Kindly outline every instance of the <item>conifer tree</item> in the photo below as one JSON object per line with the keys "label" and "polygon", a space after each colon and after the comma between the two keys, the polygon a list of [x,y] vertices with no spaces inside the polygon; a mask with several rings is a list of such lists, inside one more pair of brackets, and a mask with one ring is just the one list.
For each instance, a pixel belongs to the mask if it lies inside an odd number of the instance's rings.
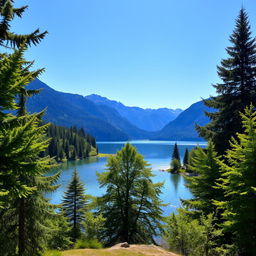
{"label": "conifer tree", "polygon": [[178,147],[176,142],[173,149],[172,158],[172,160],[177,159],[180,163],[180,157]]}
{"label": "conifer tree", "polygon": [[205,216],[212,213],[216,212],[216,207],[212,201],[222,198],[222,194],[220,190],[216,188],[217,181],[220,177],[220,167],[218,163],[218,158],[212,142],[210,141],[208,144],[207,149],[205,150],[199,147],[193,151],[193,157],[191,160],[192,165],[188,167],[192,171],[198,175],[196,176],[186,177],[187,182],[187,186],[193,194],[193,199],[185,200],[182,201],[184,205],[190,208],[192,214],[199,216],[203,214]]}
{"label": "conifer tree", "polygon": [[239,133],[237,136],[238,140],[233,138],[230,144],[231,148],[225,155],[226,161],[220,162],[222,175],[219,181],[219,188],[224,191],[224,199],[216,201],[216,205],[225,212],[222,214],[224,222],[223,227],[225,232],[230,232],[234,235],[235,243],[239,249],[239,255],[251,256],[256,255],[256,175],[256,113],[252,105],[246,109],[245,114],[241,114],[244,133]]}
{"label": "conifer tree", "polygon": [[0,27],[0,45],[6,47],[10,46],[12,47],[16,47],[20,48],[24,43],[28,46],[32,44],[37,45],[45,36],[47,32],[46,31],[41,33],[39,29],[36,30],[29,34],[18,34],[11,31],[11,23],[15,17],[17,17],[21,18],[24,12],[28,7],[29,6],[23,6],[19,8],[15,8],[14,5],[14,0],[1,0],[0,3],[0,14],[1,18]]}
{"label": "conifer tree", "polygon": [[189,152],[187,148],[186,147],[185,154],[183,160],[183,165],[186,170],[188,170],[188,164],[189,156]]}
{"label": "conifer tree", "polygon": [[[21,256],[30,255],[41,255],[46,242],[47,226],[47,219],[54,214],[52,205],[44,198],[45,192],[53,191],[56,187],[54,184],[58,177],[58,175],[44,177],[46,173],[52,166],[50,157],[40,157],[47,147],[49,141],[45,135],[46,125],[41,125],[42,112],[30,115],[26,113],[25,105],[26,97],[38,92],[36,91],[27,90],[25,86],[37,77],[43,70],[30,71],[33,62],[25,61],[23,56],[27,46],[31,44],[37,44],[44,37],[45,33],[40,34],[38,30],[28,35],[20,35],[10,32],[10,24],[16,14],[19,18],[27,7],[23,7],[19,9],[13,8],[13,0],[0,1],[0,13],[1,17],[0,28],[0,44],[3,46],[17,47],[13,54],[2,53],[0,60],[0,84],[1,88],[0,99],[0,196],[0,206],[2,206],[0,213],[1,218],[0,227],[1,232],[0,237],[0,247],[1,255],[17,255]],[[18,116],[6,114],[2,111],[18,109]],[[19,95],[19,104],[14,102]]]}
{"label": "conifer tree", "polygon": [[227,47],[226,50],[228,55],[227,59],[223,59],[218,67],[218,74],[223,82],[215,85],[214,86],[218,95],[204,101],[206,106],[216,109],[216,112],[211,113],[209,112],[206,113],[211,120],[205,127],[196,127],[201,136],[207,140],[211,139],[215,145],[218,153],[222,155],[229,146],[229,141],[232,136],[236,136],[236,133],[242,131],[240,120],[239,112],[242,112],[251,103],[256,106],[256,41],[252,36],[247,14],[244,8],[242,8],[236,21],[235,29],[233,33],[230,37],[231,46]]}
{"label": "conifer tree", "polygon": [[85,213],[88,201],[84,193],[84,186],[80,180],[77,170],[75,169],[73,173],[72,178],[65,193],[62,203],[62,207],[64,216],[68,219],[69,224],[71,228],[71,238],[72,242],[76,242],[76,241],[81,235],[82,222],[83,222],[85,217]]}
{"label": "conifer tree", "polygon": [[161,208],[162,204],[159,198],[160,191],[162,183],[153,184],[151,179],[153,175],[149,166],[144,160],[142,155],[138,154],[135,147],[130,144],[126,144],[121,150],[116,153],[118,155],[108,158],[107,171],[101,174],[98,174],[101,187],[106,187],[106,192],[99,200],[100,208],[100,212],[105,220],[105,227],[102,231],[102,238],[106,245],[112,245],[118,242],[139,243],[150,243],[154,242],[154,238],[158,233],[160,229],[161,216],[162,212]]}
{"label": "conifer tree", "polygon": [[171,166],[171,172],[174,173],[178,173],[181,167],[180,158],[178,147],[176,142],[173,149],[172,157]]}

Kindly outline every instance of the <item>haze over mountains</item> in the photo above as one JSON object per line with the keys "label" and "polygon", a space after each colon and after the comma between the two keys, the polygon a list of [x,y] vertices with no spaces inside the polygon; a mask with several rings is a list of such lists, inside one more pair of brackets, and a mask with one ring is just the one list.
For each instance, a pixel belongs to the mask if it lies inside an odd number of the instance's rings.
{"label": "haze over mountains", "polygon": [[32,89],[37,89],[42,88],[42,92],[28,99],[27,103],[27,107],[30,112],[37,112],[47,108],[44,120],[59,125],[68,127],[73,126],[82,127],[99,141],[105,141],[139,139],[174,140],[197,140],[198,136],[194,128],[195,122],[201,125],[208,123],[208,118],[204,114],[206,108],[201,101],[194,104],[189,108],[184,111],[177,109],[174,110],[166,108],[154,109],[144,109],[137,107],[128,107],[119,102],[108,99],[95,94],[84,97],[80,95],[56,91],[41,81],[37,79],[28,86]]}

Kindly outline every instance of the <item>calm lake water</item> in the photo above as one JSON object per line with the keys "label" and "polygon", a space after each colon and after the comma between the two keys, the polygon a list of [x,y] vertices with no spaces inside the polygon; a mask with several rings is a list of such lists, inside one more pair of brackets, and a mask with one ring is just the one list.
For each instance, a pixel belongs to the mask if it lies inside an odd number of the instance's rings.
{"label": "calm lake water", "polygon": [[[133,144],[144,157],[147,162],[151,165],[154,176],[153,178],[153,182],[164,182],[164,185],[162,189],[161,199],[167,206],[163,208],[164,215],[168,215],[172,212],[174,212],[176,208],[180,206],[180,199],[186,199],[191,198],[191,193],[186,187],[184,178],[179,175],[173,175],[159,170],[169,168],[172,153],[175,142],[169,141],[130,141],[129,143]],[[71,178],[73,169],[75,168],[78,170],[81,180],[85,183],[86,193],[95,196],[100,196],[104,193],[105,189],[99,187],[96,172],[102,173],[104,171],[107,160],[107,158],[100,158],[94,157],[89,159],[65,163],[59,167],[63,171],[58,182],[62,185],[56,191],[48,195],[52,203],[60,203],[63,195]],[[112,154],[121,149],[125,142],[99,142],[97,143],[100,153],[112,153]],[[198,145],[202,147],[206,146],[206,142],[196,142],[178,141],[178,146],[181,158],[183,158],[186,148],[191,149]]]}

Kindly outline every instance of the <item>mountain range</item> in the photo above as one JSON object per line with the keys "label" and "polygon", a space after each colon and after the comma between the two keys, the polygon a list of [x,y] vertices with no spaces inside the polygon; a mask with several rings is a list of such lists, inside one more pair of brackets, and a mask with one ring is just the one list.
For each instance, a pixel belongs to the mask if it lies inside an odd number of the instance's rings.
{"label": "mountain range", "polygon": [[126,106],[120,102],[119,102],[94,94],[85,97],[92,101],[96,104],[100,106],[101,105],[107,106],[116,110],[120,115],[139,128],[143,130],[152,132],[153,131],[158,131],[162,129],[166,125],[177,117],[182,111],[182,109],[170,109],[166,108],[152,109],[148,109],[150,108],[145,109],[137,107],[130,107]]}
{"label": "mountain range", "polygon": [[27,108],[29,112],[37,112],[46,109],[44,117],[45,121],[68,127],[72,126],[83,127],[87,132],[95,137],[99,141],[112,141],[116,140],[123,141],[133,139],[177,140],[194,140],[199,138],[194,128],[195,122],[200,125],[204,125],[208,122],[208,118],[204,115],[204,111],[208,109],[204,106],[202,101],[196,103],[184,111],[180,109],[170,109],[166,108],[154,109],[145,109],[137,107],[129,107],[119,102],[111,100],[101,96],[93,94],[85,97],[80,95],[56,91],[38,79],[29,84],[29,89],[42,89],[41,93],[30,97],[27,101]]}

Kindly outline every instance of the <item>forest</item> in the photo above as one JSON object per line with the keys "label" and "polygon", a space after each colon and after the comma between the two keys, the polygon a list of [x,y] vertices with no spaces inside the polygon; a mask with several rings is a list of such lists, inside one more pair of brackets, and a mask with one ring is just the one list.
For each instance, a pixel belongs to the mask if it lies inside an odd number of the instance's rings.
{"label": "forest", "polygon": [[0,62],[0,256],[35,256],[46,255],[59,256],[64,250],[86,248],[107,248],[118,243],[139,244],[158,244],[158,237],[166,241],[169,250],[186,256],[256,256],[256,110],[256,41],[252,34],[248,16],[244,7],[239,12],[227,51],[227,56],[216,68],[222,82],[214,85],[217,94],[204,101],[204,104],[215,109],[215,112],[206,112],[211,121],[206,125],[196,127],[199,135],[207,141],[207,148],[197,147],[190,152],[186,151],[182,168],[177,143],[174,149],[170,169],[176,174],[181,168],[197,175],[185,176],[187,186],[193,195],[192,199],[182,200],[182,207],[167,217],[163,216],[163,203],[160,198],[162,183],[152,183],[153,172],[151,167],[133,145],[126,143],[122,149],[108,158],[105,172],[97,174],[100,188],[104,188],[104,195],[97,197],[86,193],[86,185],[81,182],[79,171],[75,169],[59,205],[52,204],[46,196],[58,188],[61,171],[51,172],[60,161],[81,159],[98,153],[95,139],[82,129],[73,127],[65,128],[42,122],[44,111],[36,113],[29,113],[26,108],[26,99],[35,94],[40,94],[40,90],[31,90],[26,87],[42,73],[44,69],[33,70],[34,62],[26,59],[25,54],[32,45],[36,46],[46,37],[47,31],[36,30],[28,34],[12,33],[11,24],[14,18],[21,18],[28,6],[16,8],[13,0],[2,0],[0,4],[0,41],[1,45]]}

